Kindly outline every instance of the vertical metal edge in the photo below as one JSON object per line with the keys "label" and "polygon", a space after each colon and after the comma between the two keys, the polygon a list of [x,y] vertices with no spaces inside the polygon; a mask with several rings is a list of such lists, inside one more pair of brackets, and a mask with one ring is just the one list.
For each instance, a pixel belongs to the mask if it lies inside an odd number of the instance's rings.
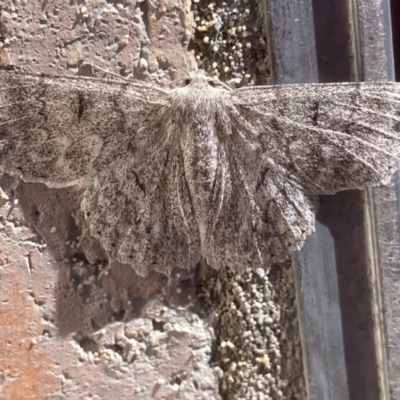
{"label": "vertical metal edge", "polygon": [[[293,3],[283,0],[256,0],[264,21],[265,33],[268,39],[268,50],[270,55],[272,84],[287,83],[297,83],[318,82],[318,71],[314,32],[312,28],[311,39],[311,43],[304,43],[303,37],[303,45],[299,48],[307,51],[306,55],[296,52],[295,56],[287,49],[295,43],[284,43],[288,41],[283,32],[288,25],[287,18],[293,19]],[[315,396],[315,386],[312,378],[309,348],[305,331],[306,319],[304,313],[304,308],[299,300],[302,296],[302,289],[301,280],[302,276],[300,267],[294,264],[298,261],[292,256],[292,264],[294,271],[296,290],[296,304],[298,316],[300,337],[303,357],[303,365],[307,396],[307,400],[317,400]],[[308,69],[308,77],[303,74],[296,76],[285,65],[289,62],[298,66],[302,58],[307,58],[307,64],[311,63],[312,67]],[[296,4],[297,12],[299,7],[303,6],[308,22],[308,26],[313,28],[312,7],[311,0],[307,0],[303,3]],[[289,10],[289,15],[284,15],[280,7],[285,8]],[[298,16],[303,14],[298,11]]]}
{"label": "vertical metal edge", "polygon": [[[304,249],[293,256],[292,263],[295,272],[297,307],[300,325],[301,342],[303,350],[303,362],[308,400],[349,399],[347,381],[345,352],[343,346],[343,334],[340,310],[340,304],[333,239],[327,228],[317,221],[316,232],[307,239]],[[271,60],[272,76],[275,84],[319,82],[319,76],[312,0],[299,1],[281,0],[258,0],[267,27],[266,32],[268,38]]]}
{"label": "vertical metal edge", "polygon": [[303,360],[302,360],[306,387],[307,399],[303,400],[315,400],[315,395],[316,391],[315,388],[314,383],[311,377],[311,373],[310,356],[308,350],[306,334],[306,330],[304,328],[306,324],[306,319],[304,313],[304,308],[300,302],[300,298],[302,297],[302,284],[301,286],[302,276],[301,270],[299,267],[298,252],[297,252],[291,256],[291,264],[293,268],[294,272],[295,283],[296,291],[296,306],[299,324],[300,340],[302,348]]}
{"label": "vertical metal edge", "polygon": [[[378,367],[378,382],[381,394],[381,400],[387,400],[391,399],[390,390],[390,358],[389,349],[394,347],[390,339],[391,334],[388,330],[388,324],[393,328],[394,321],[390,321],[391,317],[391,294],[394,283],[387,279],[388,271],[395,269],[400,272],[399,266],[400,256],[398,249],[400,242],[399,230],[400,222],[399,211],[397,205],[399,201],[399,189],[396,184],[400,173],[397,173],[395,178],[388,186],[379,188],[370,188],[365,191],[366,202],[365,209],[366,233],[370,252],[369,257],[370,281],[372,292],[372,307],[374,326],[375,351]],[[356,27],[353,38],[356,52],[359,56],[355,58],[355,68],[358,72],[357,80],[373,81],[386,80],[394,80],[395,75],[390,14],[390,0],[350,0],[353,20]],[[396,214],[396,219],[389,218]]]}
{"label": "vertical metal edge", "polygon": [[268,44],[271,57],[271,71],[274,84],[303,83],[307,83],[318,82],[318,71],[313,24],[313,17],[311,0],[298,1],[278,0],[256,0],[263,15],[266,28],[266,34],[269,39]]}
{"label": "vertical metal edge", "polygon": [[307,399],[303,400],[315,400],[316,388],[311,373],[310,355],[308,350],[306,334],[306,329],[304,329],[306,325],[306,317],[304,313],[304,308],[301,303],[300,300],[303,294],[302,291],[302,272],[300,266],[299,268],[298,252],[297,252],[291,256],[291,264],[294,271],[295,284],[296,292],[296,307],[298,316],[300,337],[300,342],[302,347],[304,376],[306,387]]}
{"label": "vertical metal edge", "polygon": [[[392,213],[387,211],[382,201],[385,197],[396,198],[396,187],[370,190],[355,195],[348,194],[347,209],[351,211],[352,201],[359,201],[360,206],[355,206],[365,215],[357,221],[365,225],[358,240],[365,240],[364,254],[359,254],[359,261],[370,269],[370,310],[373,319],[371,331],[374,336],[373,343],[377,367],[376,385],[383,400],[389,400],[388,365],[388,344],[386,340],[385,323],[388,317],[384,310],[388,303],[389,294],[385,295],[387,276],[382,276],[385,241],[385,215],[396,215],[396,210]],[[273,75],[276,83],[300,83],[318,81],[318,68],[312,17],[312,1],[298,2],[294,5],[288,0],[269,0],[268,5],[263,8],[267,25]],[[384,80],[393,79],[394,73],[390,26],[390,9],[388,0],[347,0],[352,53],[348,56],[352,58],[351,68],[354,80]],[[317,221],[315,234],[307,239],[304,249],[293,257],[298,297],[298,313],[301,324],[300,330],[304,356],[303,360],[309,399],[333,399],[332,394],[340,393],[340,400],[349,397],[346,375],[336,387],[328,388],[322,377],[323,371],[316,371],[316,363],[307,328],[323,338],[323,332],[318,332],[318,320],[315,326],[310,326],[309,311],[306,307],[314,307],[307,302],[305,288],[315,290],[304,281],[307,264],[312,261],[311,271],[315,271],[318,256],[326,273],[325,279],[331,280],[334,272],[327,270],[325,265],[332,261],[335,253],[329,255],[325,261],[320,255],[327,250],[325,241],[331,237]],[[290,36],[286,31],[289,25],[288,21],[295,16],[302,18],[304,14],[304,19],[297,34],[293,34],[296,24],[291,23]],[[340,340],[339,335],[343,334],[342,321],[338,319],[337,333],[323,340]],[[345,375],[347,363],[338,362],[334,368],[342,368]],[[320,242],[318,250],[306,250],[313,243]],[[311,59],[313,67],[304,74],[304,65],[308,65]],[[396,224],[392,224],[392,231],[398,234],[398,219]],[[334,356],[345,358],[345,349],[342,353]],[[321,369],[327,368],[327,364],[320,365]],[[308,8],[303,14],[301,7]],[[362,376],[353,374],[352,379]],[[318,375],[321,381],[314,381]],[[314,256],[312,251],[321,253]],[[322,286],[330,283],[321,282]],[[332,291],[332,302],[335,295]],[[327,370],[326,377],[331,373]],[[393,241],[398,245],[398,239]],[[341,380],[338,375],[335,379]],[[306,53],[301,55],[298,51]],[[308,18],[308,23],[303,22]]]}
{"label": "vertical metal edge", "polygon": [[353,58],[352,68],[353,80],[356,81],[360,81],[362,76],[364,75],[361,48],[362,48],[361,43],[360,30],[358,14],[358,6],[357,4],[358,0],[348,0],[349,18],[349,30],[350,32],[352,53],[351,55]]}
{"label": "vertical metal edge", "polygon": [[330,234],[327,227],[316,221],[316,233],[310,236],[307,240],[302,251],[296,252],[292,257],[295,274],[298,299],[297,303],[299,319],[302,329],[300,329],[304,355],[303,362],[305,371],[308,397],[311,400],[349,399],[344,345],[342,338],[343,334],[341,320],[341,313],[339,305],[339,291],[335,265],[336,261],[334,254],[334,240]]}
{"label": "vertical metal edge", "polygon": [[353,22],[357,29],[354,33],[354,40],[356,48],[355,52],[359,55],[357,69],[362,72],[360,79],[364,81],[393,81],[395,76],[394,67],[394,62],[390,16],[390,5],[389,0],[350,0]]}
{"label": "vertical metal edge", "polygon": [[383,301],[382,277],[380,271],[379,248],[377,234],[377,226],[375,218],[376,212],[374,205],[374,197],[372,188],[368,188],[365,192],[366,201],[365,210],[366,216],[365,220],[366,224],[366,233],[370,251],[369,255],[370,265],[369,264],[372,293],[372,300],[371,298],[374,324],[374,333],[375,351],[378,367],[378,382],[381,394],[381,400],[389,400],[388,365],[387,342],[387,337]]}

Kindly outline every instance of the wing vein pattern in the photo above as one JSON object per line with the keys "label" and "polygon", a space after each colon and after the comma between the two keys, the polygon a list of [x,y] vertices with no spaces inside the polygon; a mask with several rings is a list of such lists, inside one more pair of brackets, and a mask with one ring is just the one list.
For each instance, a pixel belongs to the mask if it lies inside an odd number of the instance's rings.
{"label": "wing vein pattern", "polygon": [[228,266],[239,271],[248,268],[268,268],[272,263],[287,259],[294,250],[299,249],[314,227],[317,196],[347,189],[362,188],[370,184],[385,184],[400,166],[400,86],[394,82],[291,85],[246,88],[232,90],[199,72],[169,90],[148,83],[78,78],[26,75],[10,71],[0,71],[0,173],[14,174],[28,182],[42,182],[51,187],[63,187],[79,184],[85,188],[81,203],[91,234],[98,238],[112,259],[131,264],[142,276],[153,270],[168,272],[174,267],[191,268],[204,256],[212,267]]}

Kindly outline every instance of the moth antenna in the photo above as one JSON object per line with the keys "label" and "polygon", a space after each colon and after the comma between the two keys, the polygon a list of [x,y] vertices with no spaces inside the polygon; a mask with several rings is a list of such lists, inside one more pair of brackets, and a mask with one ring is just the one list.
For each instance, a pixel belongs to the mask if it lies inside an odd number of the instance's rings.
{"label": "moth antenna", "polygon": [[94,64],[88,63],[83,63],[82,66],[89,66],[94,69],[104,73],[104,74],[112,76],[129,82],[129,79],[127,79],[124,77],[110,71],[104,69]]}

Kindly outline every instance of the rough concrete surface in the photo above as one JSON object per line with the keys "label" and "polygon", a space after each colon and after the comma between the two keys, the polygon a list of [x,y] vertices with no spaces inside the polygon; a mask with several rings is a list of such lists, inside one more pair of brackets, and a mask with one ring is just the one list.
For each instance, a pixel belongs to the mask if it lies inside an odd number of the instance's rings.
{"label": "rough concrete surface", "polygon": [[[5,176],[1,180],[0,251],[0,399],[197,399],[218,399],[218,381],[210,362],[213,331],[197,314],[199,308],[196,299],[194,273],[177,271],[170,277],[154,274],[144,278],[137,276],[130,266],[107,263],[105,255],[95,240],[88,235],[79,212],[80,188],[50,189],[41,184],[28,184]],[[92,65],[120,75],[165,83],[195,68],[194,55],[187,50],[192,30],[190,3],[186,0],[106,1],[0,0],[0,65],[28,72],[66,75],[93,74]]]}
{"label": "rough concrete surface", "polygon": [[[44,185],[25,183],[4,175],[0,180],[0,378],[0,400],[49,399],[187,399],[268,400],[305,398],[301,350],[297,318],[293,272],[289,266],[275,267],[269,276],[250,272],[239,277],[225,270],[216,273],[203,266],[196,271],[176,271],[169,277],[154,273],[145,278],[136,275],[131,266],[109,262],[98,242],[90,236],[79,208],[82,188],[50,189]],[[251,0],[217,1],[193,0],[192,10],[189,0],[71,0],[0,0],[0,67],[10,67],[25,72],[59,75],[102,75],[98,67],[123,77],[165,83],[185,75],[199,65],[233,86],[269,82],[269,64],[263,24]]]}

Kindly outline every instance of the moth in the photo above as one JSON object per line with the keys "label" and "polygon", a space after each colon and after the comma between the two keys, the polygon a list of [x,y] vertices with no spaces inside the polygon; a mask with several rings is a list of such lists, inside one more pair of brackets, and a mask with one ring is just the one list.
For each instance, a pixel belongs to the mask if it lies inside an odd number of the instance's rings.
{"label": "moth", "polygon": [[97,79],[24,75],[9,71],[0,71],[0,168],[3,173],[16,174],[27,182],[42,182],[51,187],[63,187],[79,184],[85,187],[81,205],[92,235],[98,238],[112,259],[133,265],[139,274],[146,275],[151,269],[167,273],[174,267],[191,268],[203,257],[214,268],[227,266],[239,271],[249,268],[269,268],[272,263],[285,260],[300,247],[314,228],[317,194],[332,194],[340,190],[360,188],[370,184],[385,184],[400,166],[400,85],[393,83],[361,83],[315,84],[249,87],[232,90],[218,80],[199,72],[169,88],[162,88],[142,82],[119,82]]}

